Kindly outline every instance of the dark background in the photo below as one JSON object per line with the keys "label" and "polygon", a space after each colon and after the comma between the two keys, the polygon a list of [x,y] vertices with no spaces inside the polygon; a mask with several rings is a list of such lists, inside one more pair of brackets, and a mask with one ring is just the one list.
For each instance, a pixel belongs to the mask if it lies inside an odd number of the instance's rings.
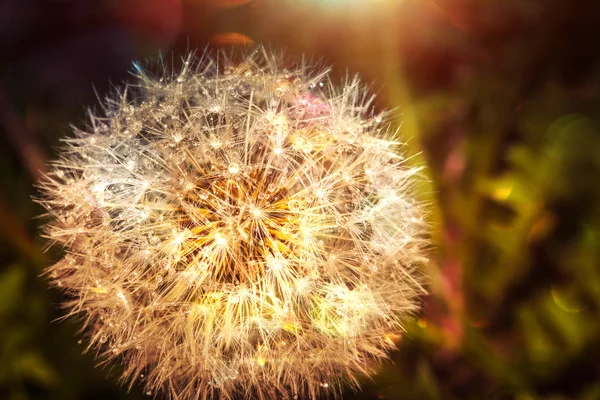
{"label": "dark background", "polygon": [[70,135],[69,123],[83,124],[86,106],[98,107],[98,100],[113,86],[127,78],[133,60],[157,57],[158,53],[180,55],[193,48],[265,44],[293,56],[304,54],[322,58],[333,67],[334,77],[357,72],[377,90],[379,107],[395,108],[411,150],[428,168],[431,183],[422,196],[432,202],[430,217],[436,248],[428,270],[430,295],[425,297],[423,311],[398,342],[399,349],[372,380],[365,379],[362,393],[346,393],[345,399],[600,399],[600,14],[592,1],[562,0],[169,0],[84,1],[2,0],[0,7],[0,399],[144,399],[137,386],[128,393],[117,385],[118,368],[94,368],[93,354],[83,355],[73,321],[51,322],[60,316],[60,294],[38,275],[61,254],[55,249],[46,252],[38,231],[42,209],[31,200],[36,182],[62,137]]}

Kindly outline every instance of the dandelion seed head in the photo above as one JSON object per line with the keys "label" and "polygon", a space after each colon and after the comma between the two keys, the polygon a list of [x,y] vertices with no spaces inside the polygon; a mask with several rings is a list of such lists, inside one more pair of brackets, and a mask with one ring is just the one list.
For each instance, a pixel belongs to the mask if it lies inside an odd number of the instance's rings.
{"label": "dandelion seed head", "polygon": [[338,88],[329,81],[328,72],[303,62],[286,69],[281,57],[260,48],[239,61],[222,56],[188,56],[180,68],[164,68],[157,76],[138,68],[134,82],[106,99],[102,115],[91,115],[88,127],[66,141],[65,148],[41,186],[49,220],[45,234],[65,249],[65,256],[47,270],[54,284],[64,290],[69,315],[82,315],[90,345],[104,362],[119,360],[123,365],[123,380],[142,385],[147,392],[181,400],[232,398],[251,395],[261,399],[306,398],[340,394],[343,384],[356,385],[360,375],[370,374],[387,353],[402,330],[402,322],[417,310],[422,278],[418,268],[425,260],[424,206],[415,199],[420,172],[402,157],[402,145],[386,114],[373,111],[372,97],[358,79],[348,79]]}

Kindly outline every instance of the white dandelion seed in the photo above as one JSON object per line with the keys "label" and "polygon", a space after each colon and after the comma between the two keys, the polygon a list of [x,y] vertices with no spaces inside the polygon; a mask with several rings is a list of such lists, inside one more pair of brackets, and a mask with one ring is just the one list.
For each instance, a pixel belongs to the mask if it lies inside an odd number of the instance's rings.
{"label": "white dandelion seed", "polygon": [[394,345],[390,339],[402,331],[402,320],[418,309],[417,296],[422,292],[418,267],[425,259],[423,205],[413,199],[420,169],[408,166],[400,152],[403,146],[384,115],[372,111],[372,98],[357,79],[348,80],[339,90],[329,80],[328,71],[315,69],[303,62],[288,70],[283,68],[281,59],[260,48],[239,62],[219,56],[186,57],[180,70],[155,77],[137,67],[135,83],[106,100],[102,116],[91,115],[88,130],[76,132],[42,186],[43,197],[40,201],[48,211],[47,237],[64,247],[67,255],[47,270],[54,283],[64,289],[69,315],[82,315],[89,335],[89,347],[97,350],[103,361],[118,359],[124,365],[123,380],[143,385],[145,391],[181,400],[250,397],[262,399],[315,398],[322,394],[339,394],[342,384],[356,385],[360,376],[369,373]]}

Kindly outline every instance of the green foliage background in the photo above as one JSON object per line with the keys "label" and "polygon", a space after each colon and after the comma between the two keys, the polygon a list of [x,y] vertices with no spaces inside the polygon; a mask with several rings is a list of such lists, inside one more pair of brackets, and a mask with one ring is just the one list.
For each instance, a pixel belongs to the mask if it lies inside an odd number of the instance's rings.
{"label": "green foliage background", "polygon": [[0,280],[0,399],[139,399],[148,397],[135,387],[128,392],[117,385],[118,368],[94,368],[93,354],[81,355],[86,343],[79,343],[75,321],[52,322],[61,316],[59,292],[49,289],[41,271],[61,254],[57,248],[44,252],[45,242],[39,238],[40,208],[30,200],[37,193],[34,184],[61,138],[70,134],[68,124],[84,121],[84,105],[98,106],[94,90],[101,96],[126,77],[132,61],[164,53],[183,54],[187,48],[241,45],[251,41],[285,49],[291,57],[303,53],[324,58],[339,78],[348,70],[375,84],[380,107],[394,107],[416,159],[427,165],[431,180],[422,195],[432,203],[431,222],[435,248],[428,271],[430,295],[423,298],[424,310],[407,329],[391,359],[371,381],[366,380],[362,392],[345,394],[346,399],[600,399],[600,18],[593,1],[559,0],[228,0],[24,1],[8,0],[0,9]]}

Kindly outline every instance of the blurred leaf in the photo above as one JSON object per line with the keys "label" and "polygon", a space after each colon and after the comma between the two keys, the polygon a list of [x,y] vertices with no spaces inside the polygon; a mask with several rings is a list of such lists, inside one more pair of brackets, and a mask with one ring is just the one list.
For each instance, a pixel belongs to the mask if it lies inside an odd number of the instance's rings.
{"label": "blurred leaf", "polygon": [[[25,269],[16,265],[8,267],[6,270],[0,272],[0,318],[5,317],[16,308],[22,299],[23,289],[26,277]],[[0,319],[0,325],[2,322]]]}
{"label": "blurred leaf", "polygon": [[19,356],[14,366],[15,371],[25,380],[30,380],[45,387],[49,387],[57,384],[58,380],[58,377],[55,370],[42,358],[40,354],[33,352],[25,352]]}

